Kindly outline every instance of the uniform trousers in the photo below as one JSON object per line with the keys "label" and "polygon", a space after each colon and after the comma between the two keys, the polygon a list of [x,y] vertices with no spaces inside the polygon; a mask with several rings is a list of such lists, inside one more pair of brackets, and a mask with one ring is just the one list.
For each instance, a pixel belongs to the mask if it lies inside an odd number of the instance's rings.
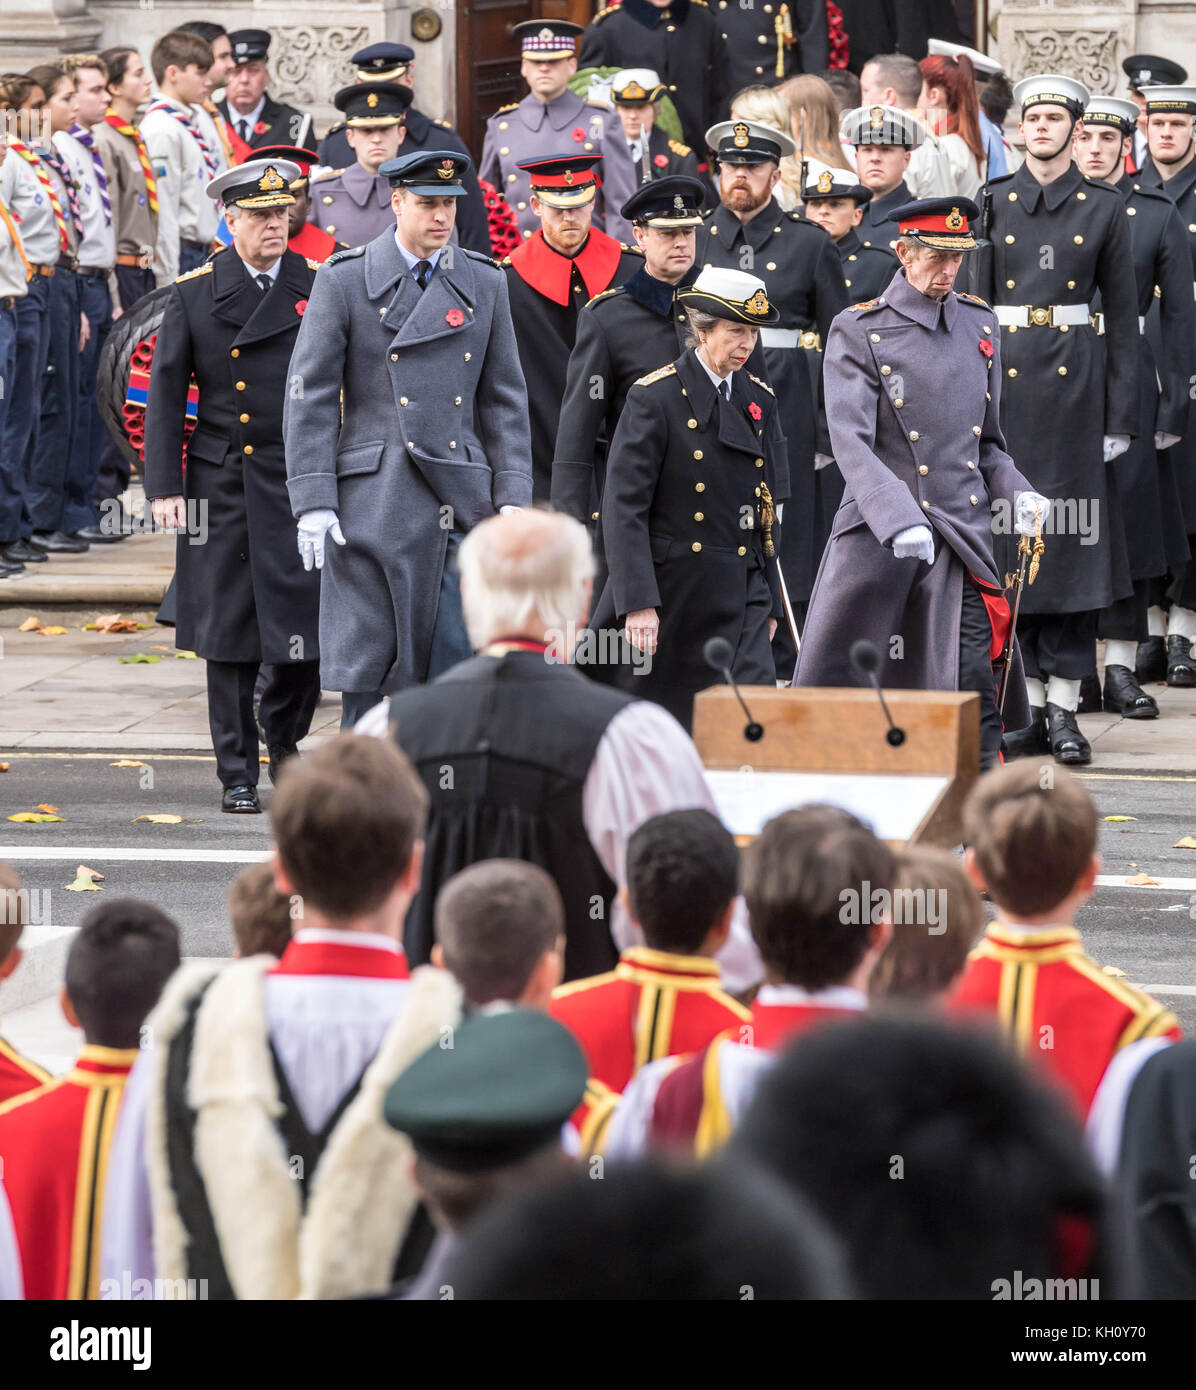
{"label": "uniform trousers", "polygon": [[75,424],[66,479],[66,497],[61,529],[69,534],[99,523],[99,512],[94,496],[102,448],[107,438],[96,399],[98,370],[100,354],[112,327],[112,302],[107,280],[99,277],[80,277],[81,308],[89,323],[90,335],[78,359],[78,397]]}
{"label": "uniform trousers", "polygon": [[1019,615],[1017,634],[1026,677],[1047,682],[1052,676],[1077,681],[1096,673],[1095,646],[1099,611],[1092,610],[1054,615]]}
{"label": "uniform trousers", "polygon": [[28,283],[26,296],[18,300],[15,312],[17,339],[14,365],[10,383],[8,411],[0,444],[0,543],[9,544],[20,538],[28,539],[32,532],[27,498],[30,464],[40,425],[41,396],[49,346],[49,321],[48,312],[51,278],[36,275]]}
{"label": "uniform trousers", "polygon": [[1003,733],[1003,722],[998,708],[997,683],[990,654],[992,630],[987,610],[980,592],[965,578],[963,585],[959,637],[959,661],[958,690],[976,692],[980,698],[980,763],[982,772],[992,766],[996,761]]}
{"label": "uniform trousers", "polygon": [[269,746],[294,747],[307,733],[320,696],[319,661],[300,661],[260,667],[269,674],[254,721],[254,691],[259,669],[259,662],[226,662],[206,660],[209,723],[221,786],[256,785],[259,778],[259,721]]}
{"label": "uniform trousers", "polygon": [[49,347],[40,400],[40,425],[30,467],[27,504],[34,532],[51,532],[64,529],[69,465],[78,407],[80,367],[79,337],[82,306],[82,277],[60,266],[49,282]]}
{"label": "uniform trousers", "polygon": [[1098,619],[1098,636],[1104,640],[1145,641],[1149,635],[1147,611],[1152,603],[1158,601],[1151,596],[1157,592],[1157,581],[1152,579],[1133,580],[1133,593],[1100,612]]}
{"label": "uniform trousers", "polygon": [[[105,430],[93,494],[96,504],[118,496],[128,488],[131,471],[129,463]],[[153,269],[116,265],[115,272],[122,313],[126,313],[143,297],[155,289]]]}
{"label": "uniform trousers", "polygon": [[10,406],[16,362],[18,325],[15,309],[0,308],[0,519],[12,515],[13,523],[9,528],[0,527],[0,544],[14,543],[18,537],[21,494],[2,448],[5,432],[5,425]]}

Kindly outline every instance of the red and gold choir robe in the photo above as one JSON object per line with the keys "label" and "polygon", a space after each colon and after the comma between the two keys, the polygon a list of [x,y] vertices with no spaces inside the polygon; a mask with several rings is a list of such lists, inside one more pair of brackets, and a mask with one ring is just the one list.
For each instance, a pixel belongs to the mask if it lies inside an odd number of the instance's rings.
{"label": "red and gold choir robe", "polygon": [[85,1045],[71,1072],[0,1106],[0,1153],[4,1157],[3,1184],[10,1206],[26,1299],[98,1299],[100,1239],[108,1155],[123,1090],[138,1051]]}
{"label": "red and gold choir robe", "polygon": [[289,249],[311,260],[323,264],[336,250],[343,249],[343,245],[322,228],[311,222],[305,222],[300,230],[289,238],[288,245]]}
{"label": "red and gold choir robe", "polygon": [[1181,1037],[1181,1030],[1175,1015],[1143,992],[1110,975],[1084,953],[1080,932],[1069,926],[1013,931],[993,922],[973,952],[951,1004],[955,1014],[994,1013],[1026,1058],[1037,1058],[1068,1091],[1082,1115],[1086,1115],[1105,1070],[1115,1054],[1129,1044],[1148,1037]]}
{"label": "red and gold choir robe", "polygon": [[53,1079],[51,1074],[29,1059],[23,1056],[0,1036],[0,1105]]}
{"label": "red and gold choir robe", "polygon": [[591,1079],[586,1098],[573,1117],[584,1143],[587,1138],[587,1119],[597,1102],[622,1092],[635,1073],[647,1063],[669,1056],[694,1052],[728,1029],[734,1037],[751,1021],[751,1011],[721,989],[719,965],[713,959],[634,947],[624,950],[614,971],[564,984],[555,991],[549,1012],[573,1034],[586,1055]]}

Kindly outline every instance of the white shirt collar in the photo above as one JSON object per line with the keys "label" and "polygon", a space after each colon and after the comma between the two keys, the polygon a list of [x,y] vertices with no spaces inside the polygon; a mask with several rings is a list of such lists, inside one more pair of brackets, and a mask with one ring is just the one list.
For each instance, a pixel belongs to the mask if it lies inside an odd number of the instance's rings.
{"label": "white shirt collar", "polygon": [[762,984],[754,1001],[764,1005],[796,1005],[859,1010],[867,1010],[868,998],[859,990],[846,986],[831,986],[821,990],[809,991],[794,984]]}
{"label": "white shirt collar", "polygon": [[339,930],[331,928],[303,928],[293,933],[292,939],[297,942],[314,944],[323,943],[363,948],[387,950],[397,954],[401,952],[400,944],[392,938],[381,934]]}
{"label": "white shirt collar", "polygon": [[427,257],[421,257],[413,254],[402,244],[396,228],[395,235],[395,243],[404,259],[409,271],[413,271],[420,261],[424,259],[428,260],[435,270],[443,249],[439,248]]}
{"label": "white shirt collar", "polygon": [[241,122],[248,122],[247,131],[251,136],[255,126],[260,119],[266,102],[266,95],[265,93],[250,113],[242,114],[229,102],[230,124],[239,136]]}
{"label": "white shirt collar", "polygon": [[720,377],[710,369],[695,347],[694,352],[695,357],[702,369],[714,385],[717,391],[726,398],[726,390],[724,383],[729,382],[732,373],[728,373],[726,377]]}
{"label": "white shirt collar", "polygon": [[256,270],[246,262],[242,261],[246,271],[250,278],[256,280],[260,274],[265,274],[273,281],[277,280],[280,271],[281,261],[280,257],[272,266],[268,267],[263,271]]}

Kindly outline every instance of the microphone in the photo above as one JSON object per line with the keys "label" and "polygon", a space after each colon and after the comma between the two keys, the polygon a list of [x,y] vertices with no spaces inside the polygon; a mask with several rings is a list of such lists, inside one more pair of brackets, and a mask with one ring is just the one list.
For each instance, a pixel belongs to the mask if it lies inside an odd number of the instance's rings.
{"label": "microphone", "polygon": [[733,650],[728,640],[720,636],[715,636],[707,640],[703,648],[704,660],[714,669],[721,672],[726,682],[732,689],[748,721],[744,729],[744,738],[750,742],[758,742],[764,737],[764,727],[753,719],[734,679],[730,669],[733,658]]}
{"label": "microphone", "polygon": [[902,746],[906,738],[905,730],[894,724],[883,695],[877,675],[879,664],[879,655],[875,644],[866,639],[859,639],[850,647],[850,660],[855,671],[866,679],[875,689],[889,727],[886,734],[887,742],[894,747]]}

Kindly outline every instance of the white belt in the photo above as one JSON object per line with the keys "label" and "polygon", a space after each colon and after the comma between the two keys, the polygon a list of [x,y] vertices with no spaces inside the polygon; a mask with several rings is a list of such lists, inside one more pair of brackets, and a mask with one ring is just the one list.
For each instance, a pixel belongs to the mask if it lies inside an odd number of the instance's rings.
{"label": "white belt", "polygon": [[1053,305],[1042,308],[1028,305],[993,305],[994,311],[1000,324],[1005,327],[1026,328],[1030,326],[1047,326],[1052,327],[1085,325],[1090,323],[1091,312],[1088,304]]}
{"label": "white belt", "polygon": [[767,327],[763,327],[758,331],[761,344],[766,347],[795,349],[799,347],[809,350],[820,350],[821,340],[818,332],[811,330],[786,330]]}
{"label": "white belt", "polygon": [[[1105,316],[1103,312],[1099,312],[1092,316],[1092,325],[1099,337],[1105,335]],[[1138,320],[1140,336],[1144,334],[1146,320],[1144,316],[1139,316]]]}

